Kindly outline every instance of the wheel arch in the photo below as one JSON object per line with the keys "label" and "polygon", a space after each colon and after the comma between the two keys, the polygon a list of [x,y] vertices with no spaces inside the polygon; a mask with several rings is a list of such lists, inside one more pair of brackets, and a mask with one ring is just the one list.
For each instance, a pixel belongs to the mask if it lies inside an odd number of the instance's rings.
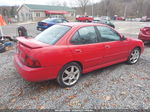
{"label": "wheel arch", "polygon": [[81,67],[81,71],[83,71],[83,65],[80,61],[72,60],[73,61],[69,61],[64,64],[63,65],[61,68],[61,69],[66,65],[72,63],[76,63]]}
{"label": "wheel arch", "polygon": [[66,62],[68,63],[64,64],[65,67],[66,64],[73,63],[77,63],[81,68],[81,70],[83,70],[83,66],[81,62],[79,61],[69,61],[71,62]]}
{"label": "wheel arch", "polygon": [[141,54],[142,48],[139,46],[137,46],[132,49],[132,50],[136,48],[138,48],[140,51]]}
{"label": "wheel arch", "polygon": [[140,51],[141,54],[142,48],[139,46],[135,46],[131,48],[129,52],[129,56],[131,52],[136,48],[138,48]]}

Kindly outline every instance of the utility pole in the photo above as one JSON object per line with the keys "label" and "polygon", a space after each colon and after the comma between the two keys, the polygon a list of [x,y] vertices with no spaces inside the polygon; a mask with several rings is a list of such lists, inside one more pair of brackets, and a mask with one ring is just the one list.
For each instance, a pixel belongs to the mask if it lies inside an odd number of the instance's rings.
{"label": "utility pole", "polygon": [[126,18],[127,14],[127,7],[128,7],[126,3],[124,11],[124,18]]}
{"label": "utility pole", "polygon": [[93,15],[94,12],[93,13],[94,10],[94,4],[92,2],[92,16],[94,16],[94,13]]}
{"label": "utility pole", "polygon": [[130,0],[124,0],[125,4],[124,14],[124,18],[128,17],[127,16],[127,14],[128,2],[130,2]]}

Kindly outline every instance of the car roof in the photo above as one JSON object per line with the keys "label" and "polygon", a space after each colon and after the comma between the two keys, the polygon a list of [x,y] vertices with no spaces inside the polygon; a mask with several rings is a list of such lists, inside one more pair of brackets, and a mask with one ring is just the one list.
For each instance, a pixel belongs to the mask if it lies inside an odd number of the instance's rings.
{"label": "car roof", "polygon": [[107,26],[102,24],[96,23],[91,23],[77,22],[69,22],[67,23],[61,23],[59,24],[68,26],[73,27],[79,27],[90,26],[94,26],[98,25]]}

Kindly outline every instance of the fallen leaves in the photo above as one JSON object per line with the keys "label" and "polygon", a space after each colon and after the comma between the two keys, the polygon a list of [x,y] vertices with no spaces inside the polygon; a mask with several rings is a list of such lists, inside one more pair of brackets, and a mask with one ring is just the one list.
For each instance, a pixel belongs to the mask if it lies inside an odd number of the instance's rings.
{"label": "fallen leaves", "polygon": [[101,103],[100,106],[103,107],[107,107],[108,105],[108,104],[104,102],[105,103]]}
{"label": "fallen leaves", "polygon": [[150,78],[148,77],[142,77],[141,80],[150,80]]}
{"label": "fallen leaves", "polygon": [[15,92],[10,95],[12,96],[16,96],[14,97],[22,96],[23,95],[23,91],[22,88],[17,88],[19,89],[15,90]]}
{"label": "fallen leaves", "polygon": [[87,99],[84,99],[83,102],[86,103],[90,100]]}
{"label": "fallen leaves", "polygon": [[110,96],[106,96],[103,98],[107,101],[109,101],[113,98]]}
{"label": "fallen leaves", "polygon": [[91,82],[86,82],[82,85],[84,85],[84,87],[89,87],[91,84]]}
{"label": "fallen leaves", "polygon": [[116,107],[117,107],[117,104],[110,104],[111,106]]}
{"label": "fallen leaves", "polygon": [[98,91],[94,90],[90,91],[94,94],[98,93]]}
{"label": "fallen leaves", "polygon": [[144,100],[144,102],[150,104],[150,97],[146,97]]}
{"label": "fallen leaves", "polygon": [[21,109],[23,108],[21,106],[18,106],[14,108],[18,110]]}
{"label": "fallen leaves", "polygon": [[14,103],[16,102],[16,99],[14,98],[9,102]]}
{"label": "fallen leaves", "polygon": [[119,94],[121,95],[126,95],[128,93],[124,91]]}
{"label": "fallen leaves", "polygon": [[66,90],[71,90],[71,88],[63,88]]}
{"label": "fallen leaves", "polygon": [[72,106],[81,106],[81,104],[79,100],[76,100],[71,102],[67,105],[74,107]]}
{"label": "fallen leaves", "polygon": [[49,86],[43,86],[42,87],[41,86],[39,90],[40,92],[47,91],[49,88]]}
{"label": "fallen leaves", "polygon": [[40,105],[39,104],[36,108],[41,110],[45,108],[44,106]]}
{"label": "fallen leaves", "polygon": [[9,108],[5,105],[6,106],[0,106],[0,110],[8,109]]}
{"label": "fallen leaves", "polygon": [[130,76],[132,79],[137,78],[138,78],[138,75],[134,74],[130,74]]}
{"label": "fallen leaves", "polygon": [[76,97],[76,95],[72,95],[67,97],[68,99],[72,99]]}
{"label": "fallen leaves", "polygon": [[137,75],[133,74],[129,76],[134,79],[135,78],[141,80],[150,80],[150,78],[145,76],[146,77],[144,77]]}
{"label": "fallen leaves", "polygon": [[38,96],[34,96],[30,98],[33,100],[38,100],[40,98]]}

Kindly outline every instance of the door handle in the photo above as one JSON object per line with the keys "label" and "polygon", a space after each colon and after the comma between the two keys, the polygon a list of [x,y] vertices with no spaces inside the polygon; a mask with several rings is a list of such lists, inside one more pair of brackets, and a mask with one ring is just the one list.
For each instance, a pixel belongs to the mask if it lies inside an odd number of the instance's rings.
{"label": "door handle", "polygon": [[108,45],[105,45],[105,48],[110,48],[112,46]]}
{"label": "door handle", "polygon": [[75,49],[75,52],[79,53],[83,51],[80,49]]}

